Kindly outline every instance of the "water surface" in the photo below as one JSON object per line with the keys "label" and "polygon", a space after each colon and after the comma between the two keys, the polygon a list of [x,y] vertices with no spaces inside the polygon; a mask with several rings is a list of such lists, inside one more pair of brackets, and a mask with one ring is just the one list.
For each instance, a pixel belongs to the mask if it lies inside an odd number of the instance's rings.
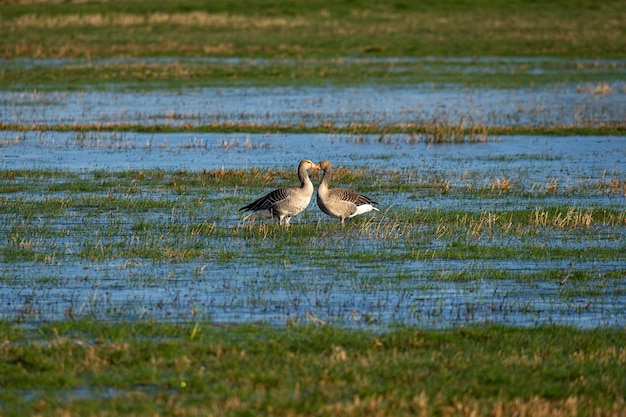
{"label": "water surface", "polygon": [[[437,237],[435,230],[426,227],[415,242],[339,235],[336,242],[313,238],[300,253],[298,245],[279,248],[272,242],[257,242],[261,247],[241,238],[183,237],[185,243],[207,250],[207,258],[178,261],[133,258],[92,261],[75,256],[87,245],[94,245],[101,239],[130,247],[141,242],[136,225],[146,222],[195,225],[216,221],[221,228],[240,228],[240,218],[230,201],[272,190],[273,184],[262,190],[249,190],[244,185],[223,188],[215,195],[172,194],[141,191],[127,198],[169,199],[180,203],[181,211],[136,214],[120,210],[95,215],[89,211],[67,211],[64,216],[48,219],[16,213],[2,214],[2,245],[6,248],[26,233],[26,243],[41,251],[62,250],[64,257],[47,261],[3,262],[0,268],[0,317],[28,321],[50,320],[84,316],[107,320],[191,320],[202,317],[219,322],[263,321],[281,325],[291,321],[321,321],[347,326],[385,326],[404,324],[427,327],[444,327],[484,322],[527,326],[554,323],[586,327],[626,325],[625,255],[610,259],[555,258],[538,262],[525,259],[395,259],[397,251],[425,251],[452,243]],[[626,183],[626,142],[618,136],[522,136],[488,137],[484,143],[432,145],[413,135],[267,134],[88,132],[26,132],[4,131],[0,133],[0,170],[49,170],[78,173],[89,178],[95,170],[109,172],[151,170],[199,172],[223,168],[295,168],[300,158],[329,159],[337,166],[365,170],[372,175],[369,194],[379,202],[382,210],[372,220],[385,222],[385,214],[398,210],[455,210],[481,212],[555,207],[623,211],[626,207],[622,184]],[[554,86],[542,91],[417,87],[403,89],[386,87],[348,88],[227,88],[146,92],[102,91],[26,93],[0,92],[0,117],[7,123],[39,124],[76,123],[201,124],[217,122],[314,125],[331,121],[338,126],[356,122],[409,123],[438,120],[505,125],[583,125],[624,120],[625,94],[596,94],[569,86]],[[526,243],[510,238],[484,240],[485,248],[536,245],[557,252],[562,248],[624,249],[625,226],[611,227],[597,226],[583,232],[548,233]],[[505,177],[517,192],[486,196],[425,190],[424,184],[447,183],[452,190],[483,189]],[[376,186],[378,177],[399,171],[416,187],[397,194]],[[57,189],[44,194],[4,192],[0,200],[37,201],[72,195]],[[332,222],[312,206],[294,224]],[[68,232],[63,238],[37,237],[38,227]],[[564,279],[577,271],[592,271],[595,278],[584,282]],[[309,261],[308,251],[321,251],[331,262],[327,265]],[[529,271],[559,278],[527,280],[513,278]],[[201,198],[207,199],[203,208],[189,215],[183,208]],[[353,254],[382,253],[379,261],[358,261]],[[264,250],[275,257],[285,250],[285,262],[264,260]],[[228,253],[248,253],[239,262],[228,262]],[[509,271],[510,279],[493,278],[495,271]],[[455,274],[471,274],[471,280],[449,280]],[[544,192],[550,182],[559,186],[553,194]],[[616,181],[617,191],[606,192],[609,181]],[[21,179],[6,177],[4,186]]]}

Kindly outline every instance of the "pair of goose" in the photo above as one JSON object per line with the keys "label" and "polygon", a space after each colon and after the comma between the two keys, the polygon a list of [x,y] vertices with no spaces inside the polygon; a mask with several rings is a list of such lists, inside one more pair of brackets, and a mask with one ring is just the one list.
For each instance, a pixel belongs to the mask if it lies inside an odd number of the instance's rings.
{"label": "pair of goose", "polygon": [[285,226],[289,226],[291,218],[306,209],[310,202],[314,189],[308,174],[308,170],[323,170],[324,174],[317,193],[317,203],[319,207],[325,214],[340,219],[342,226],[346,218],[350,218],[373,210],[378,211],[374,206],[375,202],[365,196],[349,190],[338,188],[330,189],[329,184],[332,173],[332,166],[330,162],[325,160],[315,164],[309,159],[304,159],[298,165],[298,176],[300,180],[300,187],[283,188],[277,189],[243,207],[238,211],[252,211],[243,220],[251,220],[278,217],[280,226],[284,220]]}

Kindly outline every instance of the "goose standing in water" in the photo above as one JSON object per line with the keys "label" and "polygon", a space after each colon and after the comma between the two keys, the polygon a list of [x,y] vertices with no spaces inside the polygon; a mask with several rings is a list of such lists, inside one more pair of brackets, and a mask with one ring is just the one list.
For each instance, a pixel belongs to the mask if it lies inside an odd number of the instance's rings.
{"label": "goose standing in water", "polygon": [[277,217],[279,220],[278,224],[281,225],[284,218],[286,227],[290,225],[290,219],[304,210],[309,205],[314,189],[313,185],[308,174],[308,169],[319,170],[319,165],[314,164],[310,159],[304,159],[299,163],[298,170],[298,176],[300,180],[300,187],[281,188],[275,190],[247,205],[239,209],[239,211],[253,211],[242,220],[250,220]]}
{"label": "goose standing in water", "polygon": [[371,211],[379,211],[373,204],[379,204],[367,197],[352,191],[340,188],[329,189],[329,184],[332,173],[332,166],[329,161],[325,160],[318,163],[319,169],[325,171],[317,192],[317,203],[320,209],[326,214],[340,219],[342,225],[344,224],[344,220]]}

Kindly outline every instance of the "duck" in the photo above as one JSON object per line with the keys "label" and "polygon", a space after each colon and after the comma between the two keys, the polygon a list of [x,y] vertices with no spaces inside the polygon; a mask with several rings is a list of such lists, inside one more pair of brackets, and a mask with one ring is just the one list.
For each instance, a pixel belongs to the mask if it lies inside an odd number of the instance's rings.
{"label": "duck", "polygon": [[379,204],[368,197],[350,190],[339,188],[330,189],[329,184],[333,171],[332,164],[327,160],[323,160],[317,164],[320,170],[324,172],[322,180],[317,191],[317,204],[321,211],[330,216],[340,219],[342,226],[345,220],[371,211],[380,211],[374,206]]}
{"label": "duck", "polygon": [[308,173],[309,170],[319,170],[319,165],[308,159],[302,159],[298,165],[297,174],[300,181],[300,187],[280,188],[272,191],[260,198],[245,206],[240,208],[239,212],[251,211],[251,213],[244,217],[243,221],[260,219],[275,218],[279,219],[278,225],[280,226],[283,222],[286,227],[290,226],[291,217],[295,216],[303,211],[308,207],[314,191],[314,187]]}

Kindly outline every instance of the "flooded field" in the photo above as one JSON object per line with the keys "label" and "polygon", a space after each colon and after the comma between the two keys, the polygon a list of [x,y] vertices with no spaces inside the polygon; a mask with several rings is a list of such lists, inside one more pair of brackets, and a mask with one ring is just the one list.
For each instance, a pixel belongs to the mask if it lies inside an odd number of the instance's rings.
{"label": "flooded field", "polygon": [[440,122],[454,124],[502,126],[591,126],[621,122],[626,116],[626,86],[623,82],[554,85],[539,89],[445,88],[432,83],[419,86],[371,86],[347,88],[297,87],[205,88],[174,91],[160,91],[126,92],[122,91],[36,92],[0,92],[0,119],[8,124],[38,125],[75,124],[98,124],[102,126],[120,124],[183,126],[198,126],[214,123],[315,126],[325,124],[341,127],[357,123],[399,124]]}
{"label": "flooded field", "polygon": [[[441,327],[478,323],[529,325],[555,323],[586,327],[626,325],[626,171],[626,144],[620,136],[488,136],[476,143],[430,144],[419,135],[165,133],[24,131],[0,131],[2,262],[0,269],[0,318],[44,322],[71,317],[94,317],[105,320],[157,319],[182,321],[205,317],[216,322],[324,322],[347,326],[391,326],[395,324]],[[609,94],[567,85],[538,90],[478,90],[425,86],[413,88],[222,88],[179,91],[0,93],[0,118],[8,124],[137,124],[199,125],[215,122],[282,124],[416,123],[437,120],[455,123],[502,125],[587,125],[623,120],[626,95],[618,89]],[[271,224],[244,225],[236,209],[273,188],[296,184],[295,167],[301,158],[330,159],[340,170],[332,185],[357,189],[380,203],[380,212],[353,220],[343,228],[318,210],[314,201],[288,231]]]}

